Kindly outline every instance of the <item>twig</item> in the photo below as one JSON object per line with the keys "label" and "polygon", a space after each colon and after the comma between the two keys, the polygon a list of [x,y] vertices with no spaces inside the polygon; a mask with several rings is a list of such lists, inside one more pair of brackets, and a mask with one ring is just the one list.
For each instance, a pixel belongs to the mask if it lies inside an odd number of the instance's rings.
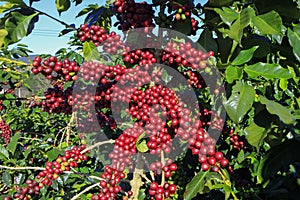
{"label": "twig", "polygon": [[20,139],[28,140],[32,140],[43,141],[41,139],[35,138],[30,138],[24,137],[20,137]]}
{"label": "twig", "polygon": [[55,139],[54,140],[54,146],[56,146],[56,142],[58,137],[60,133],[64,131],[66,128],[65,126],[64,128],[60,129],[56,135]]}
{"label": "twig", "polygon": [[129,199],[138,200],[138,196],[140,189],[143,184],[142,180],[142,176],[141,176],[144,172],[143,167],[144,163],[142,162],[141,161],[141,154],[138,154],[137,156],[136,167],[135,167],[132,180],[131,181],[130,180],[131,190],[133,193],[132,197]]}
{"label": "twig", "polygon": [[95,187],[98,187],[96,186],[100,187],[99,183],[97,183],[95,184],[90,186],[86,188],[82,191],[73,197],[71,200],[75,200],[83,194],[87,192]]}
{"label": "twig", "polygon": [[73,112],[70,119],[69,123],[67,125],[64,130],[65,130],[63,133],[61,137],[59,146],[61,147],[62,145],[63,140],[65,135],[67,135],[66,141],[68,145],[70,134],[72,122],[74,121],[75,116],[75,112]]}
{"label": "twig", "polygon": [[[165,173],[163,169],[162,171],[162,175],[161,186],[164,186],[165,182]],[[161,152],[161,162],[163,166],[165,166],[164,155],[163,149]]]}
{"label": "twig", "polygon": [[151,183],[151,180],[143,173],[141,174],[140,174],[142,178],[143,178],[148,182],[146,183]]}
{"label": "twig", "polygon": [[106,140],[108,141],[103,141],[93,144],[95,145],[90,146],[82,151],[81,154],[87,153],[86,152],[91,150],[99,146],[106,144],[112,144],[116,141],[112,140]]}
{"label": "twig", "polygon": [[149,163],[143,155],[142,158],[148,169],[151,177],[152,181],[155,181],[155,179],[153,171],[151,171],[149,164]]}
{"label": "twig", "polygon": [[5,96],[4,96],[0,98],[0,100],[5,100],[14,101],[18,101],[16,100],[20,101],[27,100],[25,101],[30,100],[36,100],[34,99],[40,100],[44,100],[47,98],[45,97],[38,97],[34,98],[30,97],[17,97],[13,99],[9,98],[5,98]]}
{"label": "twig", "polygon": [[45,168],[41,167],[12,167],[0,165],[0,169],[4,169],[17,170],[45,170]]}
{"label": "twig", "polygon": [[214,8],[212,7],[208,7],[206,6],[202,9],[206,10],[210,10],[214,11]]}
{"label": "twig", "polygon": [[[37,170],[41,171],[46,170],[46,168],[40,167],[12,167],[0,165],[0,169],[18,170]],[[98,181],[105,180],[103,178],[91,175],[87,175],[85,174],[83,175],[93,179],[100,180]],[[82,175],[79,172],[75,171],[65,171],[62,173],[67,174],[75,174]]]}
{"label": "twig", "polygon": [[76,28],[66,23],[65,22],[58,19],[46,13],[35,8],[26,6],[26,8],[30,9],[36,12],[40,12],[39,13],[46,16],[63,25],[67,28],[70,28],[74,30],[78,30]]}
{"label": "twig", "polygon": [[95,179],[101,181],[102,180],[106,180],[102,178],[97,176],[89,175],[79,172],[78,172],[74,170],[72,171],[65,171],[62,173],[67,174],[76,174],[84,176],[90,178]]}

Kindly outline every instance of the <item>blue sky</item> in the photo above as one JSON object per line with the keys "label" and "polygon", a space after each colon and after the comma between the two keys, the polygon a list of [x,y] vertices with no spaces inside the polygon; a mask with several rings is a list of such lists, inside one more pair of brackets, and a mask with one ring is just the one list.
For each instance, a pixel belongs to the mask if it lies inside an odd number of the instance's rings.
{"label": "blue sky", "polygon": [[[71,36],[75,33],[73,32],[62,37],[58,37],[58,33],[66,27],[44,15],[40,15],[39,20],[35,25],[33,32],[28,36],[22,39],[19,43],[27,44],[30,50],[31,50],[36,54],[43,54],[41,53],[49,54],[53,54],[61,48],[67,48],[68,46],[67,42],[68,42],[70,36]],[[84,8],[90,4],[94,4],[96,3],[100,5],[106,1],[102,0],[85,0],[79,5],[75,7],[74,3],[68,11],[64,12],[59,16],[55,6],[55,0],[42,0],[39,2],[34,2],[33,7],[48,14],[69,24],[75,24],[77,29],[83,22],[85,17],[75,18],[78,13]],[[205,2],[208,0],[194,0],[195,3],[201,2]],[[23,0],[27,3],[28,3],[28,0]],[[151,1],[152,0],[146,0]]]}
{"label": "blue sky", "polygon": [[[64,47],[68,47],[67,41],[68,43],[69,37],[74,34],[74,31],[62,37],[58,37],[58,33],[66,27],[44,15],[39,15],[39,21],[35,25],[33,32],[28,36],[22,39],[20,42],[28,45],[30,50],[37,54],[48,53],[53,54],[59,49]],[[78,13],[85,7],[87,7],[87,5],[101,2],[101,0],[84,0],[83,3],[77,6],[72,5],[68,11],[64,12],[59,16],[55,6],[55,0],[42,0],[39,2],[34,2],[33,7],[48,14],[69,24],[75,24],[77,28],[84,21],[84,17],[75,18]],[[29,1],[25,0],[26,4]]]}

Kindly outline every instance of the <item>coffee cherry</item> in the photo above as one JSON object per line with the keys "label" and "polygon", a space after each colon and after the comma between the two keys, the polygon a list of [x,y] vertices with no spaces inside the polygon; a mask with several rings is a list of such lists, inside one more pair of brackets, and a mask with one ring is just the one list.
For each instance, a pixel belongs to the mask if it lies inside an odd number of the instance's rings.
{"label": "coffee cherry", "polygon": [[206,162],[205,162],[201,164],[201,169],[204,171],[206,171],[210,169],[210,165]]}
{"label": "coffee cherry", "polygon": [[227,159],[222,159],[220,162],[221,166],[224,167],[228,166],[229,162]]}
{"label": "coffee cherry", "polygon": [[215,155],[214,155],[217,160],[218,161],[222,159],[223,159],[223,153],[221,152],[216,152]]}

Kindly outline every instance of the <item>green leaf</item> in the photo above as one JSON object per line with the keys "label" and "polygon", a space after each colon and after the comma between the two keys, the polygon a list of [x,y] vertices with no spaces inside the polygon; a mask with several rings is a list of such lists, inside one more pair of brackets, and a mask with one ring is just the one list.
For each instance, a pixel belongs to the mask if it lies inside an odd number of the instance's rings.
{"label": "green leaf", "polygon": [[256,78],[260,76],[261,76],[267,79],[278,78],[287,78],[285,79],[291,78],[293,77],[292,73],[287,69],[282,67],[278,64],[273,63],[273,64],[258,62],[258,63],[251,65],[245,67],[244,71],[248,74],[250,78]]}
{"label": "green leaf", "polygon": [[59,15],[63,12],[67,11],[70,7],[71,3],[70,4],[70,0],[56,0],[56,8],[59,14]]}
{"label": "green leaf", "polygon": [[244,130],[245,132],[246,137],[248,142],[257,149],[258,152],[260,147],[263,143],[263,142],[267,135],[268,131],[265,128],[258,126],[253,120],[250,125]]}
{"label": "green leaf", "polygon": [[238,124],[243,118],[245,114],[249,111],[252,106],[255,96],[256,93],[252,86],[242,83],[239,81],[233,87],[232,93],[230,97],[224,104],[225,104],[225,108],[229,116],[234,122]]}
{"label": "green leaf", "polygon": [[205,28],[203,32],[202,32],[198,41],[203,47],[204,49],[208,51],[212,51],[217,52],[218,48],[218,46],[216,40],[213,38],[212,33],[208,28]]}
{"label": "green leaf", "polygon": [[239,17],[239,13],[232,9],[227,7],[223,7],[222,9],[218,8],[214,8],[214,11],[218,13],[220,16],[223,22],[229,26],[231,26],[232,22],[238,18]]}
{"label": "green leaf", "polygon": [[280,104],[274,101],[269,100],[265,97],[261,95],[260,96],[260,102],[265,105],[269,113],[272,114],[277,115],[280,119],[282,121],[286,124],[292,124],[296,121],[295,120],[289,109],[288,109]]}
{"label": "green leaf", "polygon": [[10,187],[12,184],[12,178],[10,174],[10,172],[11,171],[7,170],[3,173],[2,177],[2,181],[4,184],[5,185],[8,187]]}
{"label": "green leaf", "polygon": [[228,185],[224,184],[215,184],[209,189],[223,189],[225,194],[225,198],[224,198],[225,200],[229,199],[230,196],[232,191],[230,187]]}
{"label": "green leaf", "polygon": [[200,192],[204,189],[205,182],[206,176],[209,172],[208,171],[202,172],[204,171],[201,171],[191,180],[192,181],[187,184],[186,189],[184,193],[184,199],[187,200],[191,200],[193,198]]}
{"label": "green leaf", "polygon": [[77,18],[86,14],[90,12],[99,8],[99,5],[95,4],[89,4],[91,5],[87,5],[89,6],[85,8],[80,11],[75,18]]}
{"label": "green leaf", "polygon": [[3,3],[3,1],[13,4],[17,4],[21,6],[25,6],[27,5],[23,2],[25,1],[19,0],[1,0]]}
{"label": "green leaf", "polygon": [[10,105],[10,100],[4,100],[3,103],[4,106],[9,107]]}
{"label": "green leaf", "polygon": [[222,181],[222,178],[220,174],[214,172],[210,172],[206,175],[206,179],[208,180],[212,180],[213,179],[218,181]]}
{"label": "green leaf", "polygon": [[32,148],[30,147],[31,148],[27,148],[24,152],[24,157],[26,160],[28,156],[31,152]]}
{"label": "green leaf", "polygon": [[66,82],[63,86],[64,91],[65,90],[69,87],[72,86],[73,82],[74,81],[70,81]]}
{"label": "green leaf", "polygon": [[170,82],[172,80],[173,76],[169,75],[167,71],[164,69],[162,69],[162,79],[166,84]]}
{"label": "green leaf", "polygon": [[8,145],[8,150],[13,154],[14,154],[18,143],[18,139],[19,141],[21,134],[19,133],[15,133],[13,137],[11,137],[10,143]]}
{"label": "green leaf", "polygon": [[139,192],[138,196],[138,200],[142,200],[146,199],[146,194],[145,189],[140,189]]}
{"label": "green leaf", "polygon": [[300,61],[300,33],[299,33],[292,31],[289,27],[287,33],[289,40],[289,41],[291,45],[293,48],[293,52],[297,60]]}
{"label": "green leaf", "polygon": [[280,88],[284,91],[286,91],[288,86],[288,82],[287,79],[285,79],[281,78],[279,84]]}
{"label": "green leaf", "polygon": [[[15,60],[3,57],[0,57],[0,62],[2,62],[8,65],[12,65],[23,66],[28,66],[28,64],[24,62],[17,60]],[[11,72],[13,71],[8,71]]]}
{"label": "green leaf", "polygon": [[223,33],[224,37],[228,36],[239,43],[241,43],[241,40],[243,33],[244,28],[248,26],[253,15],[255,15],[255,12],[253,8],[246,8],[242,10],[239,16],[235,21],[230,27],[231,28],[227,29],[222,28],[218,30]]}
{"label": "green leaf", "polygon": [[297,140],[287,140],[282,143],[282,144],[272,147],[264,156],[260,162],[257,173],[258,173],[258,183],[261,183],[267,180],[271,177],[275,175],[279,170],[288,168],[289,165],[293,163],[298,162],[300,159],[300,142]]}
{"label": "green leaf", "polygon": [[0,143],[0,155],[2,155],[6,157],[8,160],[9,158],[9,153],[6,148],[2,145]]}
{"label": "green leaf", "polygon": [[30,15],[24,15],[19,12],[13,12],[13,16],[5,23],[6,29],[8,32],[12,43],[20,41],[21,39],[29,34],[32,29],[34,21],[33,19],[40,14],[37,12],[34,13]]}
{"label": "green leaf", "polygon": [[136,145],[138,146],[136,146],[138,151],[144,153],[148,151],[149,149],[147,145],[147,144],[146,140],[142,140],[141,142]]}
{"label": "green leaf", "polygon": [[241,65],[245,63],[246,63],[252,59],[254,53],[258,47],[259,46],[255,46],[249,49],[240,51],[237,57],[233,60],[231,64],[234,65]]}
{"label": "green leaf", "polygon": [[96,47],[93,42],[89,42],[85,41],[83,47],[83,51],[84,57],[86,61],[93,60],[94,60],[98,59],[100,55]]}
{"label": "green leaf", "polygon": [[0,47],[3,45],[4,41],[4,39],[8,34],[7,30],[3,29],[0,29]]}
{"label": "green leaf", "polygon": [[6,93],[5,98],[11,100],[12,99],[16,99],[16,97],[12,94],[7,94]]}
{"label": "green leaf", "polygon": [[58,191],[59,189],[58,181],[57,180],[53,180],[55,181],[52,181],[52,185],[51,186],[54,190]]}
{"label": "green leaf", "polygon": [[53,149],[49,151],[46,153],[49,160],[50,161],[52,161],[58,157],[62,152],[56,148],[53,148]]}
{"label": "green leaf", "polygon": [[257,28],[261,35],[272,34],[281,34],[282,28],[282,21],[280,15],[275,11],[271,11],[269,12],[261,15],[255,16],[252,19],[253,26],[254,26]]}
{"label": "green leaf", "polygon": [[241,67],[233,66],[229,66],[226,68],[225,75],[226,79],[228,83],[233,83],[234,80],[240,80],[242,77],[243,73],[243,69]]}
{"label": "green leaf", "polygon": [[242,149],[243,150],[239,151],[237,158],[238,163],[242,163],[244,161],[245,157],[244,150]]}
{"label": "green leaf", "polygon": [[17,7],[17,5],[12,3],[6,3],[0,6],[0,14],[1,14],[10,10]]}

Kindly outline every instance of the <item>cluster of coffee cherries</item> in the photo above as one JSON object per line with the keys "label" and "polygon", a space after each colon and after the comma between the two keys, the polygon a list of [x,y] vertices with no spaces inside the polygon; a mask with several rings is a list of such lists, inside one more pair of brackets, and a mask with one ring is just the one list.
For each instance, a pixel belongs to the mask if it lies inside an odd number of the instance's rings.
{"label": "cluster of coffee cherries", "polygon": [[106,41],[103,44],[103,50],[107,53],[116,54],[119,50],[123,50],[125,49],[125,45],[124,45],[120,35],[115,33],[116,32],[112,32],[106,37],[108,37]]}
{"label": "cluster of coffee cherries", "polygon": [[125,71],[126,73],[120,78],[119,83],[118,85],[111,88],[113,92],[111,95],[111,99],[115,104],[115,105],[119,103],[123,105],[123,103],[131,103],[131,99],[135,101],[132,96],[138,87],[142,87],[144,85],[148,85],[150,81],[156,82],[156,83],[160,82],[162,74],[162,70],[155,68],[158,70],[148,70],[150,66],[151,65],[146,65],[142,67],[138,66],[135,68],[126,68]]}
{"label": "cluster of coffee cherries", "polygon": [[[230,126],[225,126],[222,131],[222,135],[223,135],[227,138],[229,138],[230,145],[232,146],[234,150],[237,150],[237,152],[241,150],[246,148],[248,143],[246,138],[245,137],[238,134],[234,129],[229,127]],[[249,148],[248,150],[250,150]]]}
{"label": "cluster of coffee cherries", "polygon": [[11,129],[9,125],[7,124],[5,120],[1,119],[0,120],[0,127],[2,134],[1,132],[1,137],[6,145],[7,144],[10,142],[11,134]]}
{"label": "cluster of coffee cherries", "polygon": [[241,136],[236,133],[237,134],[231,133],[230,136],[230,142],[234,149],[236,149],[240,151],[240,150],[244,148],[245,144],[245,139],[241,137]]}
{"label": "cluster of coffee cherries", "polygon": [[152,182],[150,185],[149,192],[150,197],[151,195],[151,200],[161,200],[165,199],[169,197],[176,192],[176,185],[174,184],[166,183],[162,186],[161,186],[156,182]]}
{"label": "cluster of coffee cherries", "polygon": [[121,170],[124,169],[125,164],[129,164],[130,162],[130,156],[136,153],[137,152],[136,148],[137,134],[142,133],[142,129],[138,129],[140,128],[136,126],[135,127],[126,129],[124,133],[115,141],[115,145],[113,150],[109,155],[110,158],[113,166],[116,168],[118,163],[121,162],[122,164],[119,169]]}
{"label": "cluster of coffee cherries", "polygon": [[165,178],[170,178],[172,176],[172,172],[175,172],[177,170],[177,166],[174,162],[173,164],[171,159],[169,159],[167,160],[165,165],[163,165],[163,163],[159,161],[157,162],[152,162],[149,167],[151,171],[152,170],[155,174],[161,174],[161,172],[165,172],[164,173]]}
{"label": "cluster of coffee cherries", "polygon": [[[147,88],[145,91],[137,90],[133,93],[132,97],[133,103],[132,102],[128,111],[131,116],[142,122],[142,124],[146,124],[146,132],[149,136],[149,140],[147,143],[151,154],[160,154],[160,151],[163,150],[167,153],[169,153],[171,149],[167,146],[171,143],[171,136],[169,130],[166,126],[166,121],[170,121],[170,126],[174,129],[178,127],[179,123],[178,112],[179,107],[178,104],[179,100],[176,96],[174,91],[168,88],[161,85],[154,86]],[[161,111],[161,116],[167,119],[164,121],[156,114]]]}
{"label": "cluster of coffee cherries", "polygon": [[214,111],[206,109],[203,109],[200,113],[199,111],[199,115],[203,126],[209,126],[214,129],[217,130],[221,130],[223,129],[224,121],[219,116],[219,114]]}
{"label": "cluster of coffee cherries", "polygon": [[211,171],[215,172],[219,171],[220,167],[224,167],[228,166],[229,162],[224,156],[222,152],[218,151],[217,152],[215,146],[216,142],[215,139],[210,136],[202,127],[202,125],[200,121],[195,122],[190,128],[189,132],[193,134],[193,138],[189,139],[189,147],[192,151],[192,154],[198,156],[198,160],[201,164],[201,168],[204,172],[211,169]]}
{"label": "cluster of coffee cherries", "polygon": [[177,43],[179,42],[169,42],[162,56],[162,61],[176,68],[179,66],[184,66],[184,67],[193,69],[197,70],[201,70],[206,68],[207,64],[207,60],[209,57],[214,55],[214,52],[210,51],[206,53],[200,50],[193,48],[191,43],[190,42],[182,43],[184,42]]}
{"label": "cluster of coffee cherries", "polygon": [[84,62],[82,65],[82,76],[85,81],[95,81],[99,82],[102,86],[106,85],[110,85],[110,83],[115,83],[115,82],[120,80],[121,77],[126,71],[125,67],[119,64],[118,64],[114,66],[107,66],[101,63],[94,61],[87,61],[89,62]]}
{"label": "cluster of coffee cherries", "polygon": [[[71,97],[73,108],[82,110],[89,110],[94,102],[97,108],[102,108],[109,107],[110,95],[112,93],[112,89],[111,89],[116,82],[116,80],[119,80],[121,76],[124,72],[124,67],[120,65],[112,66],[106,66],[102,64],[95,61],[90,61],[88,62],[84,62],[82,66],[82,76],[84,81],[87,82],[92,81],[94,84],[90,85],[91,84],[85,84],[81,82],[80,83],[84,89],[76,91],[76,95],[73,97]],[[98,85],[95,92],[93,85]]]}
{"label": "cluster of coffee cherries", "polygon": [[59,61],[57,57],[53,56],[50,57],[42,61],[42,57],[38,56],[36,57],[35,57],[32,63],[33,68],[31,69],[32,73],[36,75],[40,73],[44,75],[47,79],[54,80],[60,80],[69,81],[76,80],[77,78],[77,73],[80,69],[80,68],[75,61],[71,61],[68,59],[64,59],[63,61]]}
{"label": "cluster of coffee cherries", "polygon": [[[40,190],[44,185],[36,181],[29,179],[27,180],[26,181],[26,186],[24,188],[20,187],[17,187],[16,190],[17,190],[15,194],[13,195],[14,199],[21,200],[27,200],[32,199],[33,194],[34,195],[38,195],[40,194]],[[5,197],[5,199],[3,200],[11,200],[13,199],[10,195],[9,197]]]}
{"label": "cluster of coffee cherries", "polygon": [[137,50],[130,52],[124,52],[122,53],[123,59],[124,62],[132,64],[138,64],[139,66],[143,66],[143,65],[156,63],[157,60],[156,60],[155,56],[151,52],[147,50],[145,51],[138,49]]}
{"label": "cluster of coffee cherries", "polygon": [[83,42],[87,41],[91,41],[97,46],[108,38],[108,34],[106,34],[106,32],[102,27],[95,25],[91,25],[89,28],[88,24],[82,24],[79,29],[77,33],[77,37]]}
{"label": "cluster of coffee cherries", "polygon": [[59,156],[55,161],[46,163],[46,168],[45,170],[40,172],[36,177],[36,179],[40,181],[43,185],[47,185],[50,186],[52,185],[52,181],[57,179],[61,173],[62,174],[65,171],[70,171],[70,167],[75,168],[77,167],[79,162],[84,161],[88,159],[87,155],[80,153],[87,147],[84,145],[78,146],[80,147],[74,146],[70,149],[72,150],[67,150],[65,151],[63,156]]}
{"label": "cluster of coffee cherries", "polygon": [[[101,190],[100,188],[100,194],[95,194],[92,196],[92,200],[109,199],[116,199],[117,194],[120,192],[121,192],[121,186],[117,185],[122,181],[120,180],[125,178],[125,174],[121,171],[116,169],[109,166],[106,166],[104,170],[104,173],[100,177],[104,179],[100,181]],[[133,192],[129,191],[127,196],[131,196]]]}
{"label": "cluster of coffee cherries", "polygon": [[188,7],[189,6],[179,6],[178,4],[174,4],[173,6],[173,10],[176,10],[175,18],[177,21],[181,21],[179,20],[183,21],[187,19],[187,17],[190,17],[191,15],[191,13]]}
{"label": "cluster of coffee cherries", "polygon": [[189,70],[186,70],[182,72],[187,78],[189,83],[192,87],[200,89],[205,87],[205,82],[202,77],[199,73],[199,72],[188,69]]}
{"label": "cluster of coffee cherries", "polygon": [[95,45],[96,46],[103,45],[103,48],[105,52],[110,53],[115,53],[124,46],[122,41],[120,39],[120,35],[117,35],[114,31],[110,33],[106,33],[106,31],[100,26],[94,25],[88,26],[88,24],[82,24],[79,29],[76,36],[83,42],[88,41],[92,41]]}
{"label": "cluster of coffee cherries", "polygon": [[149,27],[154,26],[153,21],[154,15],[154,11],[151,5],[150,5],[145,2],[136,3],[134,0],[117,0],[114,4],[114,9],[117,14],[117,18],[118,22],[115,24],[118,25],[118,30],[126,31],[132,28]]}
{"label": "cluster of coffee cherries", "polygon": [[70,114],[72,111],[72,107],[69,105],[72,105],[72,102],[68,102],[68,100],[72,98],[72,89],[73,88],[69,87],[65,90],[61,84],[56,84],[52,87],[54,88],[48,88],[44,95],[46,99],[46,100],[42,102],[43,111],[45,111],[51,113],[61,113]]}
{"label": "cluster of coffee cherries", "polygon": [[46,169],[42,171],[36,176],[36,180],[29,180],[31,179],[26,180],[26,186],[22,188],[22,187],[19,186],[16,188],[17,192],[12,196],[14,197],[9,196],[5,197],[5,200],[10,200],[14,199],[23,200],[28,200],[33,198],[33,195],[39,195],[40,193],[40,189],[44,187],[45,185],[50,186],[52,185],[52,181],[58,178],[60,174],[61,174],[65,171],[70,171],[71,166],[73,168],[77,167],[79,162],[86,161],[88,158],[86,154],[81,152],[86,149],[86,145],[82,145],[78,147],[77,146],[73,146],[70,150],[65,151],[63,156],[59,156],[55,161],[46,163]]}
{"label": "cluster of coffee cherries", "polygon": [[169,28],[170,26],[171,24],[172,26],[172,21],[173,17],[171,15],[167,16],[164,12],[159,12],[158,15],[159,16],[154,18],[156,24],[163,28]]}

